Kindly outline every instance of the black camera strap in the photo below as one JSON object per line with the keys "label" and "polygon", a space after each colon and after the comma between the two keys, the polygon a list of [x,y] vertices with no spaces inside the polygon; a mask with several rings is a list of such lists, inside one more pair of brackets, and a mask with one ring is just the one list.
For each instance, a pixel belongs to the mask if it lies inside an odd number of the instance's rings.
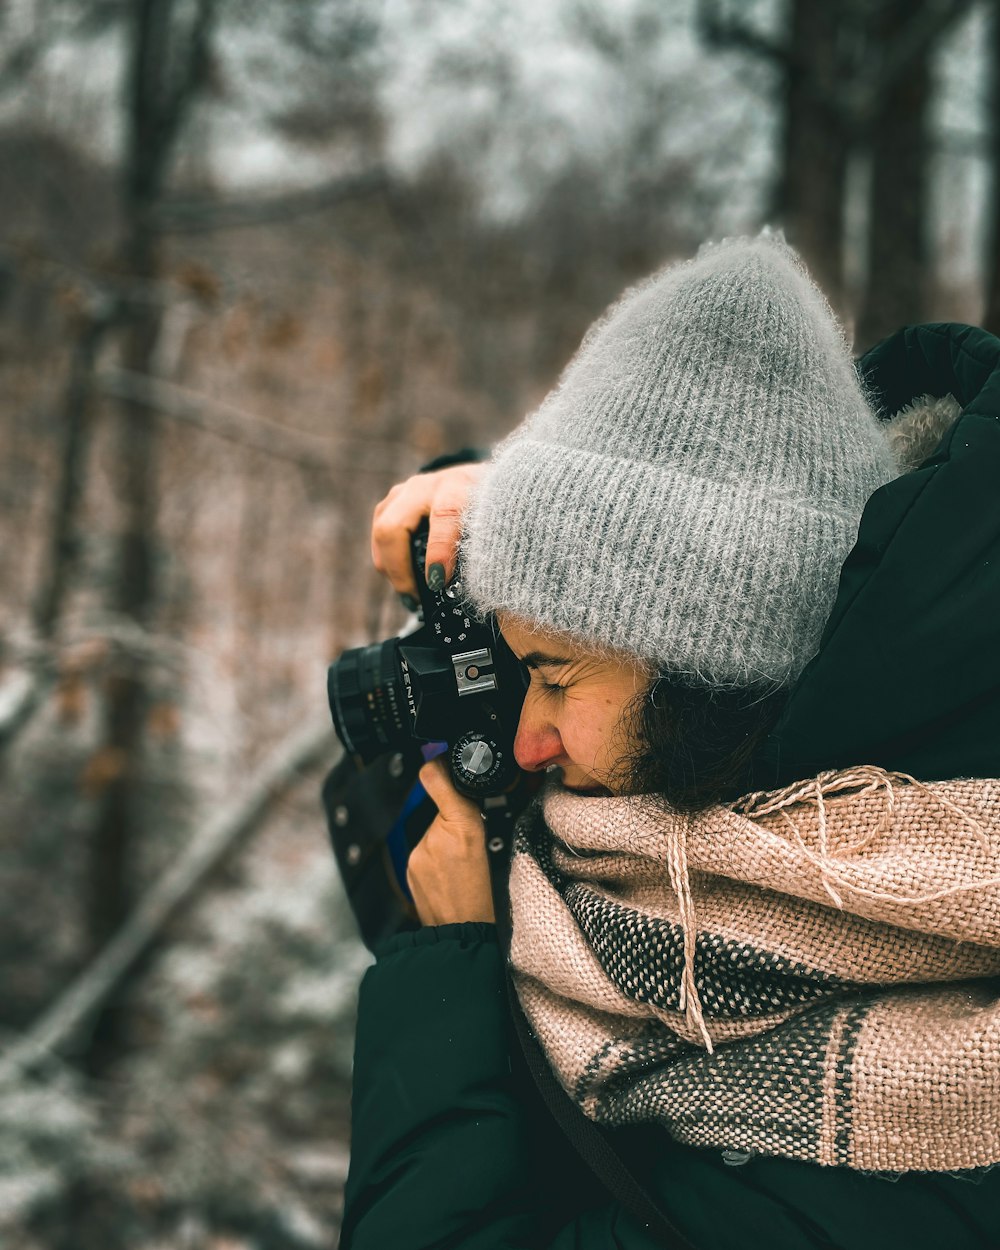
{"label": "black camera strap", "polygon": [[615,1199],[639,1220],[666,1250],[696,1250],[666,1217],[597,1124],[588,1119],[561,1087],[523,1012],[510,971],[511,924],[508,889],[509,867],[516,814],[503,795],[483,803],[495,913],[500,944],[503,955],[511,1020],[527,1068],[545,1106],[575,1151]]}

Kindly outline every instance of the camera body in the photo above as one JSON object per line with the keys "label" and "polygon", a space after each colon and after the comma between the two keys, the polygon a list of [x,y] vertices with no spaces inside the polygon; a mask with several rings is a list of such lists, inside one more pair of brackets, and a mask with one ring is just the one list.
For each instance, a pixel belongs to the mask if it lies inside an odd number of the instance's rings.
{"label": "camera body", "polygon": [[347,752],[366,765],[389,752],[408,752],[420,743],[447,743],[447,757],[457,790],[480,800],[509,791],[520,776],[512,748],[528,680],[526,671],[504,641],[494,616],[477,617],[463,601],[460,569],[450,584],[437,592],[428,587],[425,576],[427,527],[424,523],[411,538],[411,555],[419,589],[422,624],[412,633],[346,652],[328,669],[328,696],[335,729]]}

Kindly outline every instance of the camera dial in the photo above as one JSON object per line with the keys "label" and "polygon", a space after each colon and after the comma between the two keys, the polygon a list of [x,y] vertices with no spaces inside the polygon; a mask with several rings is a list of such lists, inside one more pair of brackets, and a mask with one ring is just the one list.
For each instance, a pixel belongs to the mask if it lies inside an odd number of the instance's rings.
{"label": "camera dial", "polygon": [[514,771],[504,752],[496,741],[480,731],[471,731],[462,735],[452,746],[450,757],[452,771],[458,783],[471,791],[483,793],[494,791],[498,784],[503,782],[509,773],[513,780]]}
{"label": "camera dial", "polygon": [[427,524],[412,535],[411,555],[421,601],[421,625],[404,635],[347,651],[328,670],[328,694],[335,728],[347,751],[367,765],[389,752],[404,752],[419,742],[449,742],[449,760],[457,789],[475,797],[498,796],[518,779],[513,744],[527,683],[526,671],[505,643],[494,615],[479,616],[465,600],[460,576],[445,588],[432,592],[425,579]]}

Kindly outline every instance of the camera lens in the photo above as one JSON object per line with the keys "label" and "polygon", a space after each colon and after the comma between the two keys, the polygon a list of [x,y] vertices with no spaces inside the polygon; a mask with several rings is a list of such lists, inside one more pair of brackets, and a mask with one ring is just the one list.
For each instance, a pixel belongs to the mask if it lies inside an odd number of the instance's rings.
{"label": "camera lens", "polygon": [[360,756],[368,764],[382,753],[409,740],[406,703],[397,651],[398,639],[390,639],[381,643],[346,651],[328,670],[328,696],[335,729],[347,751]]}

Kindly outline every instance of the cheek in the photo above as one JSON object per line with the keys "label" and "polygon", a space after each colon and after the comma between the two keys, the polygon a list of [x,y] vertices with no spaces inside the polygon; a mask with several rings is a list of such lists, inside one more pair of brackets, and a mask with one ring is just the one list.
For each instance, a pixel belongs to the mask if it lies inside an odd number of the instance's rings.
{"label": "cheek", "polygon": [[574,709],[569,705],[560,719],[561,733],[567,753],[577,762],[588,767],[598,766],[604,768],[611,760],[611,756],[620,753],[620,735],[618,728],[621,712],[621,704],[613,698],[602,697],[589,701],[586,706]]}

